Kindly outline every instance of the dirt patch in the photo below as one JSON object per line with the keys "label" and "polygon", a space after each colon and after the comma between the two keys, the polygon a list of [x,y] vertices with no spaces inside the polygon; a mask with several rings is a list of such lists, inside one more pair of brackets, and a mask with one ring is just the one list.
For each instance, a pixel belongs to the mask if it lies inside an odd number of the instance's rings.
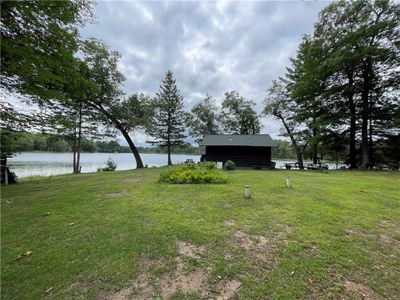
{"label": "dirt patch", "polygon": [[218,285],[216,290],[220,291],[220,295],[215,299],[219,300],[226,300],[233,299],[234,297],[237,293],[241,285],[241,282],[237,280],[233,279],[233,280],[226,281],[228,280],[222,280]]}
{"label": "dirt patch", "polygon": [[345,233],[347,237],[359,237],[372,240],[375,240],[382,244],[392,246],[396,248],[400,248],[400,241],[395,237],[400,236],[400,227],[394,223],[388,220],[381,220],[379,224],[380,224],[380,229],[379,227],[378,232],[374,231],[375,232],[369,231],[361,231],[349,229],[346,230]]}
{"label": "dirt patch", "polygon": [[235,220],[226,220],[225,222],[224,220],[224,225],[225,225],[230,227],[235,226]]}
{"label": "dirt patch", "polygon": [[279,225],[283,228],[277,232],[272,234],[268,237],[261,235],[251,235],[246,233],[242,231],[238,231],[233,234],[234,243],[239,245],[246,250],[249,255],[255,257],[263,262],[271,261],[272,254],[276,249],[279,243],[282,242],[287,245],[290,242],[287,238],[287,234],[293,230],[289,226],[283,225]]}
{"label": "dirt patch", "polygon": [[142,178],[125,178],[127,179],[124,179],[120,182],[124,183],[129,184],[134,184],[138,183],[142,181]]}
{"label": "dirt patch", "polygon": [[167,275],[162,279],[160,285],[163,299],[170,299],[172,295],[179,291],[185,294],[188,294],[194,292],[200,292],[204,297],[207,293],[208,287],[208,279],[209,275],[207,271],[199,269],[194,271],[186,273],[182,270],[177,270],[175,276]]}
{"label": "dirt patch", "polygon": [[[205,246],[197,246],[184,241],[177,241],[179,253],[175,260],[175,268],[170,268],[171,270],[164,274],[156,277],[152,276],[152,270],[160,266],[167,267],[171,262],[170,260],[168,264],[165,260],[150,260],[145,258],[141,260],[141,273],[136,279],[128,283],[126,287],[116,292],[109,293],[104,292],[97,296],[99,300],[120,300],[137,299],[141,300],[148,299],[152,299],[156,295],[160,295],[163,300],[171,299],[178,292],[186,295],[194,292],[203,298],[209,298],[213,295],[213,299],[233,299],[240,288],[241,282],[235,279],[230,280],[224,279],[214,283],[210,282],[212,267],[200,267],[193,269],[193,266],[188,264],[188,258],[200,259],[200,254],[205,251]],[[259,238],[259,244],[265,243],[265,240]]]}
{"label": "dirt patch", "polygon": [[198,246],[188,243],[184,241],[179,241],[177,242],[178,250],[179,254],[182,255],[196,259],[200,259],[200,254],[204,252],[205,248],[204,246]]}
{"label": "dirt patch", "polygon": [[112,199],[122,197],[128,194],[128,190],[126,189],[125,189],[111,193],[109,193],[101,195],[100,196],[101,199]]}
{"label": "dirt patch", "polygon": [[370,288],[361,284],[346,280],[344,284],[345,287],[347,291],[360,295],[362,298],[367,300],[372,299],[384,299],[380,295],[376,293]]}
{"label": "dirt patch", "polygon": [[225,208],[231,208],[232,206],[232,204],[230,203],[223,203],[222,207]]}
{"label": "dirt patch", "polygon": [[261,261],[266,262],[269,260],[268,245],[268,240],[266,237],[258,235],[250,235],[241,231],[237,231],[234,235],[235,240],[241,247],[245,249],[248,254],[255,257]]}

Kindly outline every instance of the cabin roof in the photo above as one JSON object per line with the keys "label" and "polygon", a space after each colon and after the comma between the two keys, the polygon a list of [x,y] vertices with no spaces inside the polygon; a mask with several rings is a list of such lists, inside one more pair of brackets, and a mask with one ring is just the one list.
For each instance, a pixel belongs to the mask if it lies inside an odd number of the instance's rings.
{"label": "cabin roof", "polygon": [[277,147],[276,143],[272,139],[268,134],[241,135],[234,135],[228,134],[230,135],[205,135],[203,139],[199,144],[202,146],[241,146],[262,147]]}

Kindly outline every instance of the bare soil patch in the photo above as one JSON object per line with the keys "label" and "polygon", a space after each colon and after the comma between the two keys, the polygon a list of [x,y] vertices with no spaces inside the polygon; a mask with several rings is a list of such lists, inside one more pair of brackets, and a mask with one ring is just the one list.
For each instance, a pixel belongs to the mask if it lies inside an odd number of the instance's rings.
{"label": "bare soil patch", "polygon": [[206,298],[213,296],[212,299],[226,300],[234,298],[241,286],[241,281],[234,279],[231,280],[223,279],[216,283],[211,283],[210,278],[212,267],[189,268],[186,262],[188,258],[197,259],[201,259],[200,254],[205,251],[205,246],[197,246],[184,241],[177,241],[179,255],[176,259],[176,268],[158,278],[151,277],[151,269],[157,266],[165,264],[162,260],[154,261],[143,259],[141,265],[141,272],[139,276],[125,287],[117,292],[111,293],[101,293],[97,299],[104,300],[108,299],[119,300],[137,299],[141,300],[150,299],[157,295],[161,296],[163,300],[171,299],[173,295],[179,292],[185,294],[196,293],[200,296]]}
{"label": "bare soil patch", "polygon": [[270,257],[268,241],[266,237],[258,235],[250,235],[241,231],[237,231],[233,236],[236,242],[243,248],[244,248],[249,255],[255,257],[260,260],[264,262],[268,261]]}
{"label": "bare soil patch", "polygon": [[367,300],[371,299],[383,299],[383,297],[373,291],[370,287],[357,283],[347,280],[346,280],[344,284],[346,290],[350,292],[358,295]]}
{"label": "bare soil patch", "polygon": [[164,276],[160,283],[162,294],[163,299],[170,299],[172,295],[176,293],[178,290],[185,294],[188,294],[194,292],[200,292],[204,297],[207,293],[208,287],[208,278],[209,276],[208,271],[199,269],[187,273],[182,270],[177,270],[176,275],[168,275]]}
{"label": "bare soil patch", "polygon": [[222,280],[218,285],[216,289],[220,291],[220,295],[215,299],[219,300],[226,300],[233,299],[234,297],[237,293],[242,283],[239,281],[234,279],[232,280]]}
{"label": "bare soil patch", "polygon": [[122,180],[122,183],[130,184],[134,184],[138,183],[142,181],[142,178],[138,178],[132,177],[134,178],[127,178]]}
{"label": "bare soil patch", "polygon": [[178,241],[177,243],[179,254],[182,255],[196,259],[200,259],[200,255],[199,254],[203,253],[205,249],[204,246],[197,246],[184,241]]}
{"label": "bare soil patch", "polygon": [[123,189],[123,190],[118,191],[111,193],[110,193],[99,195],[99,198],[104,199],[112,199],[122,197],[128,194],[128,190],[127,189]]}
{"label": "bare soil patch", "polygon": [[279,241],[283,241],[286,245],[289,242],[286,238],[287,233],[293,230],[288,226],[282,224],[282,230],[275,234],[269,237],[267,237],[260,235],[251,235],[246,233],[242,231],[238,231],[234,233],[233,238],[235,244],[239,244],[243,248],[244,248],[249,255],[255,257],[263,262],[271,261],[272,254],[276,248]]}
{"label": "bare soil patch", "polygon": [[223,222],[225,223],[224,224],[229,227],[235,226],[235,220],[227,220]]}

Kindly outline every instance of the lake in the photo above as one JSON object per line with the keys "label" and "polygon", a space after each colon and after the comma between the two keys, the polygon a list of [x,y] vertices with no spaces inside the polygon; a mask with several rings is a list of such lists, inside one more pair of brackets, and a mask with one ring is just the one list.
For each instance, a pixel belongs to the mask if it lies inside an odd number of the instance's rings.
{"label": "lake", "polygon": [[[8,163],[11,171],[16,173],[17,177],[46,176],[72,173],[72,153],[63,153],[45,152],[41,153],[33,152],[22,152],[9,159]],[[117,164],[117,170],[126,170],[136,168],[136,164],[132,153],[81,153],[81,164],[83,173],[96,172],[98,168],[105,167],[105,162],[110,158],[114,160]],[[141,154],[142,159],[144,164],[150,167],[155,166],[162,166],[167,164],[167,154]],[[177,154],[173,154],[172,159],[173,163],[183,162],[187,159],[192,159],[196,162],[200,161],[200,156],[196,155]],[[284,162],[290,162],[295,160],[280,161],[282,160],[274,160],[276,163],[276,168],[283,168]],[[328,164],[330,169],[335,169],[335,164]]]}

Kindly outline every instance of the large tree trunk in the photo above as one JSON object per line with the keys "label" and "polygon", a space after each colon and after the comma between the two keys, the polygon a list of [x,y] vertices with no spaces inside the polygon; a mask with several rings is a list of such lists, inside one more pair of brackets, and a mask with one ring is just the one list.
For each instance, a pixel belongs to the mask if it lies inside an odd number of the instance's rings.
{"label": "large tree trunk", "polygon": [[285,120],[281,115],[276,116],[282,121],[283,125],[284,126],[291,141],[296,154],[298,164],[300,169],[304,169],[302,152],[295,139],[293,134]]}
{"label": "large tree trunk", "polygon": [[124,129],[121,123],[115,118],[105,109],[100,105],[93,105],[92,103],[92,106],[106,116],[109,120],[121,133],[124,137],[128,144],[135,158],[136,162],[136,167],[139,169],[144,167],[142,160],[138,151],[135,145],[130,137],[128,132]]}
{"label": "large tree trunk", "polygon": [[369,159],[370,165],[372,165],[373,166],[375,162],[374,160],[373,141],[373,120],[372,115],[373,103],[371,100],[370,104],[369,113],[370,111],[369,120]]}
{"label": "large tree trunk", "polygon": [[368,168],[369,164],[369,160],[370,156],[369,151],[368,125],[369,121],[369,92],[371,87],[370,76],[370,69],[371,67],[369,62],[366,62],[363,67],[363,87],[361,95],[362,105],[362,131],[361,135],[362,141],[361,140],[362,163],[360,168],[364,169]]}
{"label": "large tree trunk", "polygon": [[135,158],[137,167],[139,169],[144,167],[142,160],[138,151],[132,140],[129,135],[128,132],[121,127],[117,127],[120,131],[126,140]]}
{"label": "large tree trunk", "polygon": [[354,101],[354,93],[352,88],[354,83],[353,72],[348,72],[349,85],[351,88],[348,92],[348,102],[350,114],[350,127],[349,140],[350,138],[349,145],[349,157],[350,169],[356,169],[357,167],[356,156],[356,107]]}
{"label": "large tree trunk", "polygon": [[317,128],[315,128],[315,124],[312,130],[313,134],[312,142],[312,160],[314,164],[317,164],[318,162],[318,149],[317,132]]}
{"label": "large tree trunk", "polygon": [[81,101],[79,108],[79,114],[78,131],[78,135],[77,142],[76,147],[77,145],[76,151],[77,155],[76,164],[76,173],[80,173],[81,172],[80,161],[81,148],[82,130],[82,107],[83,105]]}
{"label": "large tree trunk", "polygon": [[169,138],[168,137],[167,146],[167,151],[168,161],[168,165],[172,165],[171,154],[171,146]]}
{"label": "large tree trunk", "polygon": [[74,126],[73,144],[73,173],[77,173],[76,170],[76,135],[77,137],[76,122]]}

